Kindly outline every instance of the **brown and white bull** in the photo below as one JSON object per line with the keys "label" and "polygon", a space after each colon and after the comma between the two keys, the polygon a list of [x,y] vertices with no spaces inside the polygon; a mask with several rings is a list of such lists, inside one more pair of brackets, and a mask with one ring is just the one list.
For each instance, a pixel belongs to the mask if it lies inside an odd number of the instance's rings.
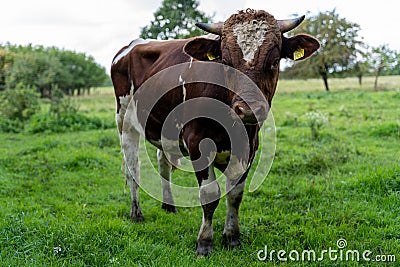
{"label": "brown and white bull", "polygon": [[[162,208],[171,212],[176,212],[170,182],[172,165],[162,148],[161,144],[163,123],[173,109],[184,102],[202,97],[215,99],[230,107],[233,114],[226,113],[227,118],[232,115],[232,120],[239,118],[244,126],[248,139],[245,144],[248,157],[238,154],[234,155],[229,153],[235,144],[230,143],[229,131],[211,119],[200,117],[187,121],[179,130],[180,151],[189,156],[193,164],[199,187],[199,196],[203,211],[202,223],[197,240],[197,252],[199,256],[207,255],[213,250],[213,239],[212,219],[221,194],[219,186],[215,181],[214,167],[222,171],[226,170],[229,161],[236,160],[242,168],[239,176],[225,172],[227,178],[226,221],[223,233],[224,244],[231,247],[239,245],[239,218],[238,213],[243,194],[247,173],[258,147],[258,133],[262,121],[266,119],[277,84],[279,73],[280,59],[287,58],[294,60],[306,59],[319,49],[319,42],[309,35],[301,34],[288,38],[282,35],[298,26],[305,17],[288,20],[277,20],[267,12],[248,9],[233,15],[223,23],[207,24],[198,23],[200,28],[216,35],[216,38],[198,37],[182,40],[159,41],[136,39],[119,51],[113,59],[111,71],[117,106],[116,124],[123,139],[122,145],[125,153],[126,166],[132,166],[126,170],[127,183],[130,187],[132,202],[130,216],[133,221],[143,221],[143,215],[139,204],[138,189],[140,179],[138,153],[140,133],[144,134],[148,141],[158,147],[159,172],[162,179],[163,204]],[[135,94],[140,87],[154,75],[172,66],[195,61],[210,61],[229,66],[243,73],[256,84],[263,97],[261,98],[252,92],[247,92],[246,85],[232,91],[210,83],[194,83],[178,86],[164,95],[150,110],[146,110],[146,97],[135,99]],[[129,127],[123,126],[127,107],[131,100],[136,101],[135,106],[136,118]],[[208,105],[198,101],[191,107],[192,111],[206,109]],[[211,140],[215,144],[205,149],[200,144],[204,140]],[[139,112],[147,112],[146,122],[140,121]],[[157,93],[158,88],[147,88],[149,96]],[[235,132],[237,126],[233,122],[231,131]],[[206,157],[210,162],[199,162]]]}

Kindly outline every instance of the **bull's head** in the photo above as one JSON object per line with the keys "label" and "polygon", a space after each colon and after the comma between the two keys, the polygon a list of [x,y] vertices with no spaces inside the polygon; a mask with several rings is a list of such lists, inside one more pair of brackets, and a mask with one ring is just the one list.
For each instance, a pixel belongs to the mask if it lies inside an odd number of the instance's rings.
{"label": "bull's head", "polygon": [[[297,61],[310,57],[321,46],[315,38],[305,34],[299,34],[290,38],[286,38],[282,34],[295,28],[303,21],[304,17],[288,20],[277,20],[267,12],[248,9],[233,15],[225,22],[209,24],[198,23],[197,26],[208,32],[219,35],[220,39],[212,39],[200,37],[192,40],[186,44],[184,51],[193,58],[204,61],[215,61],[232,67],[247,75],[262,91],[265,99],[261,99],[252,92],[246,91],[246,85],[241,85],[237,94],[231,93],[230,103],[233,110],[245,123],[252,124],[265,119],[276,89],[279,74],[280,58],[288,58]],[[247,99],[252,99],[252,101],[243,101],[243,95]]]}

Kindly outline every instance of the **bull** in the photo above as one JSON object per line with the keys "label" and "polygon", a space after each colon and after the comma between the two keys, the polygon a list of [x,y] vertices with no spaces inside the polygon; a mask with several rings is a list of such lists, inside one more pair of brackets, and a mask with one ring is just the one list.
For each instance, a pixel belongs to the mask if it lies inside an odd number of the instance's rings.
{"label": "bull", "polygon": [[[303,21],[304,16],[288,20],[276,20],[270,13],[249,9],[232,15],[225,22],[209,24],[199,22],[197,26],[213,35],[180,40],[161,41],[137,39],[121,49],[112,60],[111,75],[116,97],[116,121],[125,155],[126,169],[126,181],[129,186],[132,199],[130,216],[133,221],[143,221],[143,216],[139,201],[138,189],[140,181],[140,172],[138,154],[140,134],[144,135],[147,140],[158,148],[158,163],[162,184],[163,199],[162,208],[170,212],[176,212],[170,181],[173,162],[162,144],[163,134],[163,125],[172,111],[182,103],[201,98],[214,99],[228,107],[230,112],[221,112],[233,122],[230,129],[211,119],[202,117],[185,120],[185,116],[189,111],[188,107],[179,113],[184,126],[177,123],[179,151],[188,156],[192,162],[199,188],[199,197],[203,212],[202,222],[197,239],[197,256],[207,256],[213,250],[214,236],[212,222],[214,212],[218,205],[221,195],[221,191],[215,177],[214,168],[221,170],[227,176],[226,189],[226,220],[223,232],[223,241],[229,248],[240,245],[239,208],[242,200],[246,178],[259,144],[258,133],[263,122],[267,117],[277,85],[281,58],[288,58],[296,61],[306,59],[319,49],[320,44],[314,37],[304,34],[299,34],[287,39],[283,34],[297,27]],[[155,75],[179,64],[192,64],[192,62],[211,62],[228,66],[246,75],[250,81],[257,85],[257,92],[252,91],[243,83],[232,84],[227,73],[217,74],[227,81],[226,89],[211,83],[199,83],[183,84],[165,92],[149,110],[146,100],[159,93],[159,86],[168,81],[168,75],[161,76],[151,88],[147,87],[142,97],[137,97],[140,87]],[[229,132],[241,132],[235,122],[240,121],[247,136],[244,141],[230,142]],[[190,111],[209,109],[218,112],[206,101],[195,101],[190,107]],[[129,104],[134,106],[131,118],[125,118]],[[191,74],[183,68],[179,79],[183,80],[182,76]],[[233,148],[236,144],[242,148],[233,153]],[[234,161],[233,167],[229,167],[229,161]],[[146,114],[144,122],[142,114]]]}

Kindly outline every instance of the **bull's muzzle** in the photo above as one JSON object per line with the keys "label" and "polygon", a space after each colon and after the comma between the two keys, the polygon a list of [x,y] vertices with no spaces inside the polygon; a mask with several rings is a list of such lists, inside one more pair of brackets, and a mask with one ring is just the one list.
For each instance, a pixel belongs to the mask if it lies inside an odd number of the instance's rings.
{"label": "bull's muzzle", "polygon": [[250,106],[243,102],[235,102],[232,107],[237,116],[238,116],[245,125],[252,125],[256,124],[261,123],[267,119],[268,110],[266,104],[261,102],[259,103],[254,103],[250,105]]}

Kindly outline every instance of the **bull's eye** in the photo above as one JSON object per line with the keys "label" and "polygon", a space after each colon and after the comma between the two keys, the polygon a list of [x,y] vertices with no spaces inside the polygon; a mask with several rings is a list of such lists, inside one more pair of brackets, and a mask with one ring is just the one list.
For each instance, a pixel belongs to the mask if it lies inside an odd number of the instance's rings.
{"label": "bull's eye", "polygon": [[275,72],[279,69],[280,57],[279,49],[275,47],[271,51],[268,55],[266,60],[264,68],[266,72],[271,72],[269,71]]}
{"label": "bull's eye", "polygon": [[271,66],[271,70],[277,70],[275,69],[279,68],[280,58],[278,58],[274,60]]}

